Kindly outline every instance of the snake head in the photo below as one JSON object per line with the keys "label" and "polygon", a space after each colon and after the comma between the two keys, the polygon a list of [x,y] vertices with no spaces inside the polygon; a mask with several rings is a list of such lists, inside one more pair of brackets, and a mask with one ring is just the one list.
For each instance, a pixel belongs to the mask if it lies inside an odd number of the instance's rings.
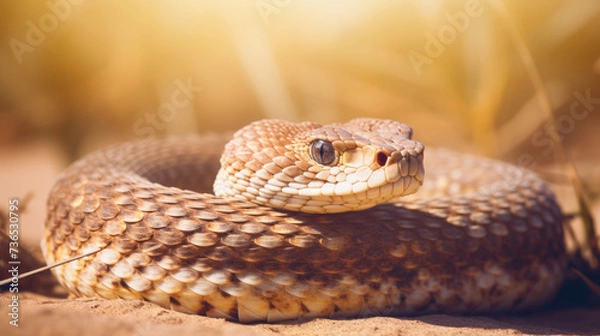
{"label": "snake head", "polygon": [[251,124],[238,131],[227,145],[220,161],[221,167],[214,185],[215,196],[254,202],[276,208],[311,213],[333,213],[365,209],[389,200],[416,192],[422,184],[424,177],[423,159],[424,147],[421,143],[412,140],[412,130],[408,125],[395,121],[366,118],[360,118],[343,124],[321,125],[309,122],[293,123],[277,120],[262,120]]}

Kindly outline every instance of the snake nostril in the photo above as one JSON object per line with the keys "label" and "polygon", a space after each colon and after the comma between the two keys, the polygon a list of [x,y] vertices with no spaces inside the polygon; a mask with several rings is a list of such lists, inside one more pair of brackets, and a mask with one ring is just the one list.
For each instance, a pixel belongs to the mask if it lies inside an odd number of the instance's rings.
{"label": "snake nostril", "polygon": [[379,166],[385,166],[386,163],[388,159],[388,157],[385,153],[381,152],[378,152],[376,156],[376,159]]}

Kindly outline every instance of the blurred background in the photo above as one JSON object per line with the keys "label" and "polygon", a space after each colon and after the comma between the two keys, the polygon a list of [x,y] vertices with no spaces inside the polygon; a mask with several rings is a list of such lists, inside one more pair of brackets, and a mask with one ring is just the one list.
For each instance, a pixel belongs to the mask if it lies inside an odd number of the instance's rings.
{"label": "blurred background", "polygon": [[[365,116],[401,120],[413,126],[416,138],[428,145],[440,145],[499,158],[536,170],[553,182],[568,184],[560,169],[551,168],[562,160],[550,132],[562,139],[579,172],[591,199],[595,199],[600,179],[598,164],[600,112],[600,2],[587,0],[523,1],[462,0],[458,1],[261,0],[241,1],[124,1],[47,0],[41,1],[0,1],[0,159],[2,198],[33,194],[31,211],[40,213],[29,222],[38,229],[43,224],[45,196],[61,170],[79,156],[107,144],[152,136],[176,134],[232,131],[256,119],[268,118],[329,123]],[[545,96],[550,104],[544,108]]]}

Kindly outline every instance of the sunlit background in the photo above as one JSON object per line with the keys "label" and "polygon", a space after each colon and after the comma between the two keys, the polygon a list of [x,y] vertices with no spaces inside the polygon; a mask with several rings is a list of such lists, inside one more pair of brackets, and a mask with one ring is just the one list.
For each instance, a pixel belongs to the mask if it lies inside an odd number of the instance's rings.
{"label": "sunlit background", "polygon": [[526,142],[547,119],[534,97],[534,89],[509,28],[514,24],[535,61],[558,116],[568,112],[576,93],[591,89],[591,96],[600,97],[599,79],[600,63],[600,3],[593,1],[510,1],[498,2],[509,15],[504,19],[493,2],[473,0],[451,1],[265,0],[243,1],[112,1],[52,0],[0,3],[1,23],[0,84],[1,142],[6,144],[32,137],[55,139],[74,157],[91,145],[161,134],[233,130],[255,119],[270,118],[324,122],[343,121],[360,115],[405,120],[432,142],[468,144],[475,150],[498,156]]}
{"label": "sunlit background", "polygon": [[[363,116],[401,120],[414,126],[416,138],[430,145],[442,145],[512,161],[539,170],[537,163],[553,163],[558,159],[549,134],[555,128],[591,190],[600,178],[597,166],[600,118],[600,2],[587,0],[545,1],[490,1],[480,0],[440,1],[279,0],[217,1],[123,1],[47,0],[43,1],[0,1],[0,144],[2,165],[11,165],[10,155],[61,157],[58,161],[31,163],[37,169],[43,170],[54,164],[48,183],[71,161],[106,144],[150,136],[235,130],[255,119],[270,118],[327,123]],[[4,194],[27,182],[13,168],[14,176],[3,176]],[[558,124],[554,124],[543,104],[545,91]]]}

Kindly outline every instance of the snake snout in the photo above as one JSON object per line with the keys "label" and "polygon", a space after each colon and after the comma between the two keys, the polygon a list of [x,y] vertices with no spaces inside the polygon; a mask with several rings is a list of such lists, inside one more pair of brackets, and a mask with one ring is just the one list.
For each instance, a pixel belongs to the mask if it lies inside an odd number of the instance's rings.
{"label": "snake snout", "polygon": [[387,199],[409,195],[415,193],[420,187],[424,180],[423,145],[416,141],[408,140],[397,146],[392,151],[386,150],[381,151],[376,154],[376,163],[381,166],[374,171],[373,175],[382,177],[377,184],[373,183],[372,187],[379,187],[383,194],[388,194]]}

